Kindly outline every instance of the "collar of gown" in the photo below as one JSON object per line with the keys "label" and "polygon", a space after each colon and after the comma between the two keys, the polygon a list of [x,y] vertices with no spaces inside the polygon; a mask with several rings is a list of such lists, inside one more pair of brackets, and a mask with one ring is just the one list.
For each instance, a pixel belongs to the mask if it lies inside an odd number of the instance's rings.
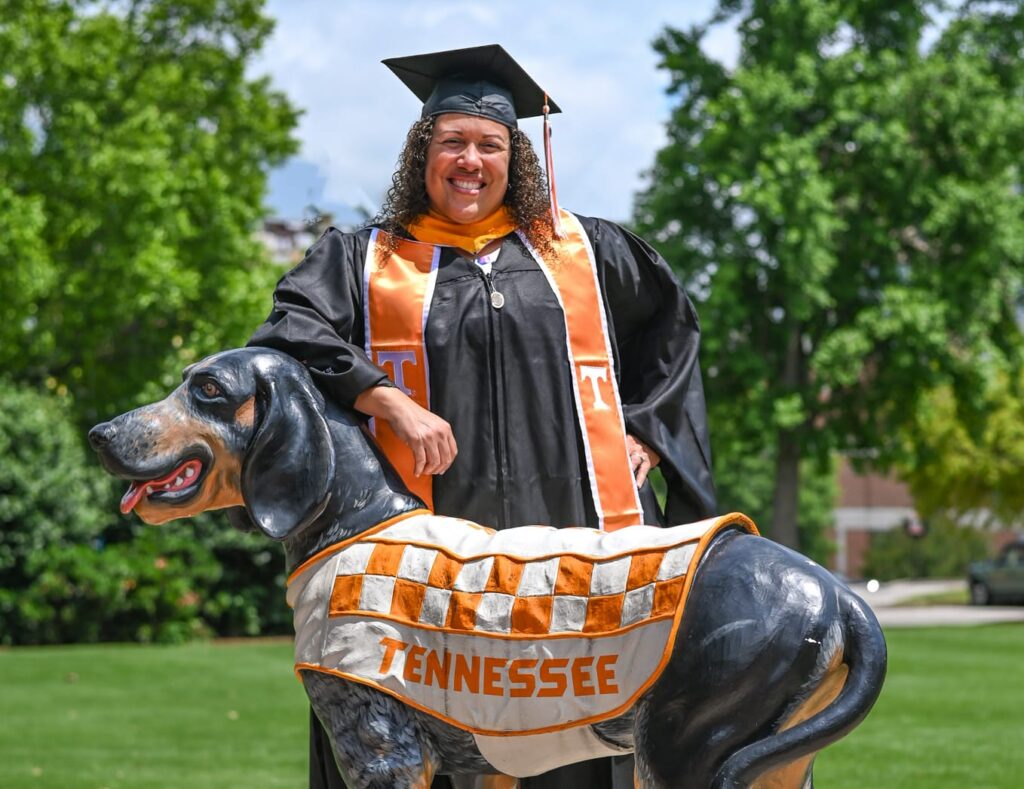
{"label": "collar of gown", "polygon": [[508,234],[517,229],[505,206],[500,206],[497,210],[478,222],[467,224],[454,223],[432,209],[428,213],[417,218],[407,229],[416,240],[423,242],[457,247],[476,255],[492,241]]}

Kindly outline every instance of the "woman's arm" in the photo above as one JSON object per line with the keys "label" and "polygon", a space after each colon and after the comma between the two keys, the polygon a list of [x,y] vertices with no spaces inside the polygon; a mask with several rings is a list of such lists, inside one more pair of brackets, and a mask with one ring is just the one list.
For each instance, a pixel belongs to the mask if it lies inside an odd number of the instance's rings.
{"label": "woman's arm", "polygon": [[331,227],[307,252],[302,262],[282,277],[273,293],[273,310],[249,340],[248,345],[274,348],[292,356],[305,364],[321,390],[341,405],[352,408],[358,395],[368,388],[388,384],[387,374],[367,358],[364,349],[362,297],[362,266],[368,243],[368,233],[346,234]]}
{"label": "woman's arm", "polygon": [[364,330],[362,295],[363,266],[369,242],[369,231],[347,234],[332,228],[328,230],[308,252],[301,263],[282,277],[274,293],[274,307],[266,321],[256,330],[248,344],[280,350],[303,362],[322,391],[341,405],[389,422],[399,438],[412,448],[416,461],[415,474],[441,474],[450,466],[457,451],[454,437],[447,422],[421,407],[393,385],[385,372],[369,360],[364,350]]}
{"label": "woman's arm", "polygon": [[376,386],[366,390],[357,397],[354,405],[357,410],[367,415],[387,420],[398,437],[412,449],[415,461],[414,472],[415,476],[442,474],[450,467],[457,454],[457,447],[449,422],[423,408],[396,387]]}

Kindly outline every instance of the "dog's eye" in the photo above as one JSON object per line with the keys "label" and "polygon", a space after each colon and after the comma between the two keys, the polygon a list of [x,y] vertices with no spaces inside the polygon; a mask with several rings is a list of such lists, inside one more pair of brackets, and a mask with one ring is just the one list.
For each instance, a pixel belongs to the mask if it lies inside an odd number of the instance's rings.
{"label": "dog's eye", "polygon": [[203,383],[200,389],[204,396],[211,398],[217,397],[221,395],[221,389],[213,382],[208,381]]}

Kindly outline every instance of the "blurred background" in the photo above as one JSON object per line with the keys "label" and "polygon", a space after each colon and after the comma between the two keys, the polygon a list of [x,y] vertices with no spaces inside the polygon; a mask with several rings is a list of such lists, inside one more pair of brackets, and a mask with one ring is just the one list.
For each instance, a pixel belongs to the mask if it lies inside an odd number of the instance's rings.
{"label": "blurred background", "polygon": [[[270,309],[272,286],[329,224],[352,229],[377,212],[418,102],[379,62],[382,58],[500,41],[563,108],[553,119],[559,198],[567,209],[626,223],[662,251],[695,301],[703,329],[702,361],[721,509],[750,513],[764,533],[807,554],[849,580],[960,579],[936,590],[936,603],[966,603],[966,567],[1020,538],[1024,505],[1024,177],[1024,10],[1019,2],[928,2],[924,0],[734,0],[613,4],[440,0],[434,3],[225,0],[0,0],[0,645],[175,642],[289,634],[282,553],[265,539],[234,532],[215,514],[154,529],[117,513],[120,494],[84,446],[88,426],[169,392],[187,363],[243,342]],[[942,758],[969,736],[956,726],[926,737],[940,756],[922,760],[909,746],[884,757],[907,768],[892,782],[865,771],[882,756],[851,750],[828,785],[1016,785],[1000,740],[989,728],[973,745],[974,762]],[[45,755],[57,723],[9,716],[0,726],[3,785],[57,785]],[[300,785],[304,754],[301,691],[293,682],[292,741],[256,774],[215,775],[216,755],[194,767],[197,785]],[[965,638],[942,630],[907,646],[907,670],[977,645],[979,663],[1024,646],[1020,624]],[[57,652],[6,650],[0,656],[10,673],[23,654],[28,708],[52,679],[53,704],[62,710],[80,675]],[[993,703],[1013,723],[1024,722],[1024,675],[1017,661],[985,666]],[[935,695],[963,702],[955,717],[974,736],[980,689],[964,681],[964,665],[952,665]],[[148,757],[135,752],[139,771],[118,775],[101,758],[85,785],[170,786]],[[160,672],[208,671],[224,662],[194,644]],[[133,653],[81,652],[108,666]],[[81,720],[59,713],[68,737],[82,736]],[[270,646],[272,664],[287,669],[287,646]],[[898,736],[879,729],[874,745],[893,749]],[[0,671],[0,704],[18,699]],[[202,746],[173,746],[169,763]],[[539,145],[539,122],[523,124]]]}

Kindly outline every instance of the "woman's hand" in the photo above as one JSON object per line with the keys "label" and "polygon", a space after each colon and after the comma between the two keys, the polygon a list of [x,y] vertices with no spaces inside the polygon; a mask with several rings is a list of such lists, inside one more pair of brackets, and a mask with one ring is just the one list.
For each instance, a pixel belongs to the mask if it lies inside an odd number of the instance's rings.
{"label": "woman's hand", "polygon": [[457,445],[449,423],[418,404],[396,387],[376,386],[363,391],[356,399],[354,405],[357,410],[370,416],[386,420],[400,440],[412,449],[415,463],[414,472],[415,476],[443,474],[451,465],[457,454]]}
{"label": "woman's hand", "polygon": [[626,439],[627,452],[638,489],[643,485],[650,470],[657,466],[660,461],[660,456],[641,441],[631,435],[627,434]]}

